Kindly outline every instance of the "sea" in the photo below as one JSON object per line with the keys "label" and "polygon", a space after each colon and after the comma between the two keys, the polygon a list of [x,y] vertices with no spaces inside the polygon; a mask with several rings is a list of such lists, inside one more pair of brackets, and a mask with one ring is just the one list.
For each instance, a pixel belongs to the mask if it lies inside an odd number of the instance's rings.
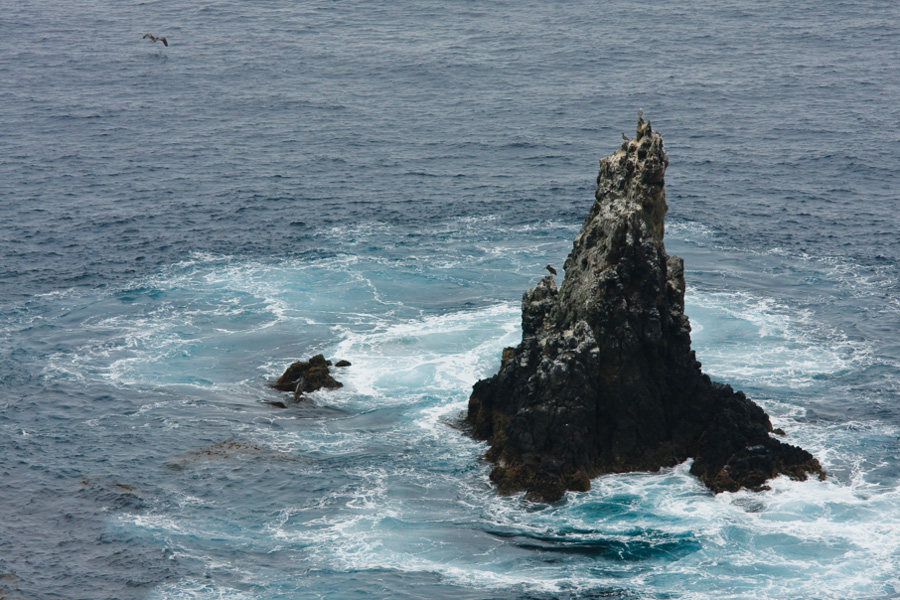
{"label": "sea", "polygon": [[[900,598],[900,4],[893,0],[685,0],[681,2],[489,0],[0,0],[0,599],[214,600],[398,599],[853,600]],[[487,447],[459,426],[473,383],[497,371],[502,349],[520,342],[521,294],[540,280],[548,263],[560,271],[593,198],[599,160],[633,135],[640,108],[668,149],[666,250],[684,258],[693,346],[708,375],[744,391],[767,411],[787,441],[813,452],[828,473],[826,481],[774,479],[768,491],[713,494],[689,474],[690,462],[657,472],[599,476],[589,490],[546,505],[496,493],[488,478]],[[333,372],[342,389],[316,392],[299,404],[268,386],[290,363],[319,354],[353,363]]]}

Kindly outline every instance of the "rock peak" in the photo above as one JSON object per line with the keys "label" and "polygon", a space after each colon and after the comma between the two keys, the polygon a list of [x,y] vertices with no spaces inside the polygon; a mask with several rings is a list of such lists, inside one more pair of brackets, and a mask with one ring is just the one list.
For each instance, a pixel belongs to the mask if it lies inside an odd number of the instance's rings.
{"label": "rock peak", "polygon": [[522,296],[522,341],[517,347],[505,349],[499,373],[474,385],[467,418],[475,436],[492,444],[486,456],[496,464],[490,476],[502,492],[526,491],[531,499],[557,500],[565,490],[589,490],[591,478],[603,473],[658,469],[694,457],[692,472],[715,491],[763,487],[767,479],[782,473],[802,480],[809,473],[822,474],[820,465],[809,453],[771,438],[769,417],[742,393],[712,381],[702,373],[690,345],[690,324],[684,313],[684,267],[681,258],[667,255],[663,243],[666,206],[664,177],[668,162],[661,138],[640,113],[635,137],[624,141],[617,151],[601,160],[595,199],[565,263],[565,278],[559,290],[549,275]]}

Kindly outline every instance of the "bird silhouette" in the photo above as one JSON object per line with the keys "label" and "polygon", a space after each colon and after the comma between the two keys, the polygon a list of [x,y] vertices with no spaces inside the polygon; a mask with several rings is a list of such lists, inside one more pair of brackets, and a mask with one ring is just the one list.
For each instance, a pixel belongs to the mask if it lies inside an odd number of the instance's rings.
{"label": "bird silhouette", "polygon": [[557,275],[557,271],[550,265],[548,265],[544,268],[548,271],[553,275]]}
{"label": "bird silhouette", "polygon": [[163,46],[169,46],[165,37],[157,37],[150,33],[148,33],[144,35],[142,39],[146,39],[149,38],[151,42],[155,42],[160,41],[165,45]]}

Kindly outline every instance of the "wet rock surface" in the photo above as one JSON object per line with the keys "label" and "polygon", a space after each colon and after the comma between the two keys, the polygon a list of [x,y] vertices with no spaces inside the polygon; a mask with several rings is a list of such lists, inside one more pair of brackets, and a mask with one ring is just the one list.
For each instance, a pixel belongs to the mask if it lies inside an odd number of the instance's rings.
{"label": "wet rock surface", "polygon": [[[320,389],[336,389],[342,387],[342,384],[331,376],[329,368],[333,363],[320,354],[314,356],[307,361],[299,361],[292,363],[271,387],[280,391],[293,392],[295,402],[302,401],[305,395]],[[281,408],[285,408],[286,404],[279,402],[273,402],[272,404]],[[349,366],[349,362],[343,360],[339,362],[342,367]]]}
{"label": "wet rock surface", "polygon": [[692,472],[714,492],[764,488],[767,480],[782,474],[801,480],[811,475],[825,476],[817,460],[808,452],[770,437],[773,428],[765,412],[743,394],[704,375],[691,347],[689,321],[684,312],[684,265],[679,257],[666,255],[663,239],[666,205],[664,177],[668,161],[661,136],[640,116],[635,138],[625,140],[618,151],[601,160],[595,201],[565,263],[565,279],[558,290],[551,274],[522,296],[522,341],[517,347],[504,349],[499,373],[474,385],[466,421],[475,437],[491,442],[486,457],[495,464],[490,477],[503,494],[524,490],[532,500],[555,501],[567,490],[589,490],[591,478],[604,473],[657,470],[693,458]]}

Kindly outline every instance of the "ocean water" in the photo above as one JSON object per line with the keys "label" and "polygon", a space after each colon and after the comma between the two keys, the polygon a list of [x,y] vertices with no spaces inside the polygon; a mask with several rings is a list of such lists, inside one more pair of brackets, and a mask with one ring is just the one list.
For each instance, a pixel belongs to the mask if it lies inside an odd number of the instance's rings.
{"label": "ocean water", "polygon": [[[33,599],[629,599],[883,599],[900,597],[900,49],[900,6],[891,0],[763,2],[692,0],[680,3],[493,1],[204,1],[0,0],[0,598]],[[638,107],[663,135],[669,155],[667,249],[685,259],[693,343],[707,374],[748,392],[795,443],[815,453],[829,474],[827,481],[774,480],[769,491],[712,495],[688,474],[689,463],[661,472],[599,477],[591,489],[549,506],[495,494],[482,455],[486,448],[457,427],[473,382],[496,371],[502,348],[519,342],[520,295],[539,280],[547,262],[560,269],[592,200],[598,162],[634,130]],[[335,374],[345,386],[285,410],[266,404],[286,397],[266,387],[290,362],[319,353],[353,362]],[[141,39],[146,32],[167,37],[168,47]]]}

